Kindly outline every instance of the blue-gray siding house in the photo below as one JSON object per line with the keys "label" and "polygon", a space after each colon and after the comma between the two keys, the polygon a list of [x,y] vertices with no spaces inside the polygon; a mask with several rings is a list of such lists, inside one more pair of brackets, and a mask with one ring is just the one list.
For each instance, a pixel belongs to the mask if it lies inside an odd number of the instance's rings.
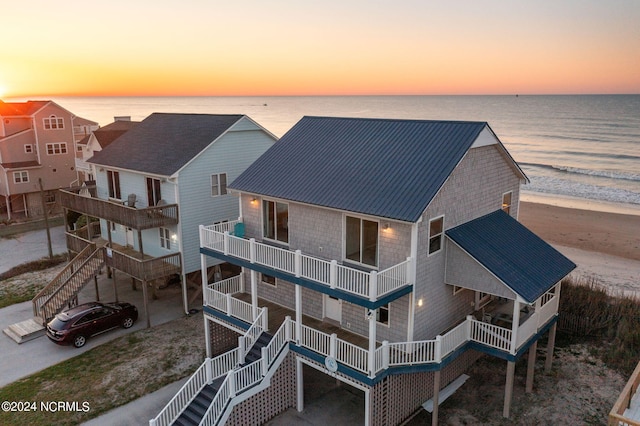
{"label": "blue-gray siding house", "polygon": [[[225,331],[233,331],[227,342],[239,341],[236,347],[202,364],[211,373],[198,388],[203,389],[217,381],[213,393],[224,400],[204,414],[206,421],[234,424],[260,424],[289,406],[304,410],[303,365],[315,368],[365,392],[364,423],[377,425],[402,423],[430,398],[436,425],[439,391],[453,382],[482,352],[508,361],[504,414],[508,417],[515,361],[528,351],[534,356],[538,339],[547,332],[552,353],[561,281],[576,265],[517,222],[520,187],[528,179],[486,122],[305,117],[228,186],[239,198],[241,216],[238,221],[200,227],[201,258],[226,261],[243,268],[240,276],[220,282],[203,281],[207,356],[218,355]],[[168,407],[153,421],[162,425],[168,412],[190,413],[191,407]],[[266,330],[279,310],[289,308],[291,315],[276,321],[280,328]],[[272,407],[250,414],[253,406]],[[238,383],[250,383],[250,388],[238,389]],[[228,371],[219,367],[231,358]],[[533,363],[527,376],[533,379]]]}

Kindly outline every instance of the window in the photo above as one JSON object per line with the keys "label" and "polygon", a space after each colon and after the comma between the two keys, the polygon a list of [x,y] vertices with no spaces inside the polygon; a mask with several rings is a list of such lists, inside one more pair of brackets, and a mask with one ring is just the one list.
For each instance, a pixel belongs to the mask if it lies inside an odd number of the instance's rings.
{"label": "window", "polygon": [[27,153],[32,153],[33,151],[33,145],[31,144],[25,144],[24,147],[24,152]]}
{"label": "window", "polygon": [[512,190],[508,192],[504,193],[502,197],[502,209],[505,213],[510,214],[510,209],[512,202]]}
{"label": "window", "polygon": [[67,147],[66,143],[47,143],[46,146],[47,154],[50,155],[55,155],[66,154],[67,152]]}
{"label": "window", "polygon": [[211,193],[212,197],[223,195],[227,194],[227,173],[221,173],[219,174],[215,174],[211,175]]}
{"label": "window", "polygon": [[81,145],[76,145],[76,148],[77,152],[82,152],[82,148],[83,149]]}
{"label": "window", "polygon": [[121,199],[120,185],[119,178],[119,172],[115,171],[107,170],[108,189],[109,193],[109,198]]}
{"label": "window", "polygon": [[28,183],[29,181],[29,176],[28,171],[18,171],[13,173],[14,179],[14,183]]}
{"label": "window", "polygon": [[276,279],[274,276],[268,275],[263,273],[262,275],[261,273],[261,281],[264,283],[275,287],[276,285]]}
{"label": "window", "polygon": [[263,205],[263,237],[285,243],[288,243],[288,206],[286,203],[264,200]]}
{"label": "window", "polygon": [[429,222],[429,247],[428,254],[430,255],[439,251],[442,247],[443,221],[444,217],[442,215],[441,217],[434,219]]}
{"label": "window", "polygon": [[44,118],[44,127],[46,130],[57,129],[64,129],[64,122],[63,118],[59,117],[54,116],[56,115],[51,115],[50,117],[46,118]]}
{"label": "window", "polygon": [[160,236],[160,246],[163,248],[167,249],[171,249],[171,244],[170,233],[169,229],[165,228],[159,228]]}
{"label": "window", "polygon": [[45,203],[50,204],[55,203],[56,200],[54,191],[49,191],[45,193]]}
{"label": "window", "polygon": [[378,248],[378,223],[376,222],[350,216],[346,216],[345,253],[346,259],[370,266],[377,266]]}
{"label": "window", "polygon": [[146,178],[147,196],[148,202],[148,206],[156,206],[161,198],[161,183],[159,179],[151,178]]}
{"label": "window", "polygon": [[376,309],[375,313],[376,317],[376,322],[389,326],[389,304],[386,304]]}

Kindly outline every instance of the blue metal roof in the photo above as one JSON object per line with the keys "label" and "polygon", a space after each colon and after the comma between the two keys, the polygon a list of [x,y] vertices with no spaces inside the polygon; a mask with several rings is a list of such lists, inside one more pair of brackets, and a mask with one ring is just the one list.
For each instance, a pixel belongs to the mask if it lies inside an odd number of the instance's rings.
{"label": "blue metal roof", "polygon": [[448,237],[526,301],[532,303],[575,268],[575,264],[502,210],[499,210],[446,231]]}
{"label": "blue metal roof", "polygon": [[411,222],[417,221],[423,212],[483,129],[488,126],[485,122],[439,121],[316,117],[304,117],[232,183],[230,189],[365,214]]}

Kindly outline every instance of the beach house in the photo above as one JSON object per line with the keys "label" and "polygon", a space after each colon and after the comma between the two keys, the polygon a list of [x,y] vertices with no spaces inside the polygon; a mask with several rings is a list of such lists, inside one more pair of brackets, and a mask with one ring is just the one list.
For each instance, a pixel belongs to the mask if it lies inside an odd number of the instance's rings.
{"label": "beach house", "polygon": [[45,210],[50,213],[57,213],[61,210],[56,190],[75,184],[78,179],[75,161],[78,142],[92,131],[98,127],[98,123],[79,117],[52,101],[4,102],[0,99],[0,215],[9,219],[43,217]]}
{"label": "beach house", "polygon": [[[275,137],[246,115],[182,114],[154,113],[137,124],[125,122],[126,130],[108,144],[101,144],[86,161],[96,185],[85,184],[60,190],[60,199],[65,210],[99,220],[95,229],[91,226],[82,232],[70,229],[67,233],[67,248],[77,256],[67,265],[70,273],[64,273],[34,298],[34,314],[46,322],[103,268],[122,272],[142,287],[146,320],[149,327],[148,286],[154,290],[170,281],[181,283],[184,312],[189,312],[189,297],[187,293],[189,281],[197,284],[192,299],[199,296],[201,289],[198,226],[203,223],[220,222],[236,218],[239,214],[237,197],[228,193],[227,184],[277,141]],[[108,131],[122,131],[123,122],[117,122]],[[209,267],[223,262],[212,259]],[[114,277],[113,286],[118,286]]]}
{"label": "beach house", "polygon": [[[482,354],[506,360],[504,414],[508,418],[516,361],[529,352],[526,389],[531,391],[538,339],[548,335],[546,367],[551,366],[561,280],[576,266],[517,221],[521,185],[528,179],[486,122],[466,122],[314,117],[304,117],[228,187],[239,195],[240,215],[236,221],[201,226],[199,235],[204,295],[206,360],[176,396],[149,424],[261,424],[292,406],[303,412],[306,389],[303,369],[314,368],[363,394],[365,425],[393,425],[405,421],[423,405],[430,410],[435,425],[440,400],[464,381],[463,372]],[[208,267],[210,258],[240,266],[241,274],[222,280],[212,280]]]}

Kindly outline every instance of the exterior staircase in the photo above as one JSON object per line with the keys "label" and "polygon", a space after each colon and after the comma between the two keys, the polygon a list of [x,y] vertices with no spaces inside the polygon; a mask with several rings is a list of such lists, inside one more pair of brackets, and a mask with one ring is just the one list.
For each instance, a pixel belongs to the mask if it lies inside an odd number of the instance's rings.
{"label": "exterior staircase", "polygon": [[103,247],[97,248],[94,244],[88,246],[75,256],[63,270],[44,288],[32,299],[34,316],[41,319],[43,326],[73,300],[81,289],[94,278],[105,265],[105,257]]}
{"label": "exterior staircase", "polygon": [[[194,426],[199,425],[222,386],[227,376],[223,376],[216,379],[211,383],[204,386],[196,396],[175,421],[172,425],[176,426]],[[247,354],[245,358],[245,363],[238,367],[243,367],[255,362],[259,362],[262,356],[262,348],[267,346],[273,337],[269,333],[263,332]]]}

